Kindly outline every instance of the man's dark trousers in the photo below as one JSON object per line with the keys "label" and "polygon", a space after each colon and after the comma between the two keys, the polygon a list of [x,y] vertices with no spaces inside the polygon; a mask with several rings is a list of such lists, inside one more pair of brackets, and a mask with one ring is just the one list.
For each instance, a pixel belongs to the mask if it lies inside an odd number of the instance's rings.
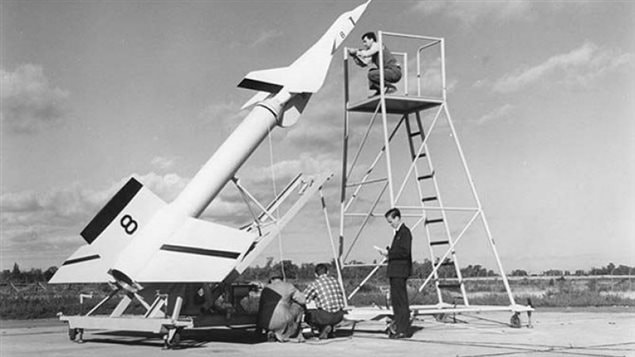
{"label": "man's dark trousers", "polygon": [[412,274],[412,259],[411,254],[412,236],[410,230],[402,223],[396,232],[391,246],[388,251],[388,257],[387,276],[390,280],[391,296],[394,318],[394,325],[397,334],[401,334],[408,335],[408,331],[410,323],[409,318],[410,314],[409,309],[407,291],[407,278]]}
{"label": "man's dark trousers", "polygon": [[395,333],[402,333],[407,334],[407,330],[410,323],[410,314],[408,300],[407,289],[406,287],[407,277],[390,277],[390,287],[391,299],[393,310],[393,315],[394,325],[396,329]]}

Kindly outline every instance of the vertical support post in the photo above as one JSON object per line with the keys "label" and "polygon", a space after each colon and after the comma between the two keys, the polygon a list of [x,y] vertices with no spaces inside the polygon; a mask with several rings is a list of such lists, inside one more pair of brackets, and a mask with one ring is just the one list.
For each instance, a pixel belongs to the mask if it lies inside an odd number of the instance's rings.
{"label": "vertical support post", "polygon": [[416,55],[417,67],[417,96],[420,97],[421,97],[421,51],[419,50]]}
{"label": "vertical support post", "polygon": [[388,184],[390,203],[391,208],[395,206],[393,183],[391,164],[390,143],[388,131],[387,115],[385,101],[385,94],[383,89],[385,84],[383,58],[383,35],[382,31],[379,31],[379,60],[380,82],[380,102],[381,108],[385,150],[386,154],[386,160]]}
{"label": "vertical support post", "polygon": [[407,51],[404,55],[404,95],[407,96],[408,96],[409,92],[408,71],[408,55]]}
{"label": "vertical support post", "polygon": [[323,192],[321,188],[319,190],[320,198],[322,209],[324,216],[329,239],[331,246],[337,273],[338,277],[338,282],[343,295],[344,301],[344,306],[348,308],[348,300],[345,294],[345,289],[341,269],[341,264],[337,255],[332,233],[331,228],[330,222]]}
{"label": "vertical support post", "polygon": [[441,52],[442,80],[442,93],[443,103],[446,103],[447,96],[446,79],[445,58],[445,43],[443,37],[440,41]]}
{"label": "vertical support post", "polygon": [[343,66],[344,70],[344,119],[342,155],[341,193],[340,198],[340,211],[338,253],[337,260],[340,261],[343,253],[344,235],[344,219],[346,196],[347,174],[347,152],[348,148],[349,114],[348,110],[349,96],[349,76],[348,72],[349,68],[348,59],[348,49],[344,47],[344,62]]}

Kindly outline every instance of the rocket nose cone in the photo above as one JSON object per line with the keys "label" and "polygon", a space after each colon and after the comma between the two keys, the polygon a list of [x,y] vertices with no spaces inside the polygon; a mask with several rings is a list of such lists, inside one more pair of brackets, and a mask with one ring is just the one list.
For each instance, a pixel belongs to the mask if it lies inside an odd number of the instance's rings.
{"label": "rocket nose cone", "polygon": [[372,0],[368,0],[367,2],[359,6],[351,11],[351,15],[350,15],[353,21],[356,23],[362,15]]}
{"label": "rocket nose cone", "polygon": [[331,54],[333,54],[355,27],[360,17],[362,16],[371,0],[369,0],[363,4],[348,12],[341,15],[337,22],[339,24],[339,28],[334,39],[333,46],[331,50]]}
{"label": "rocket nose cone", "polygon": [[352,22],[353,26],[356,25],[356,24],[365,11],[371,0],[369,0],[365,3],[360,5],[347,13],[348,20]]}

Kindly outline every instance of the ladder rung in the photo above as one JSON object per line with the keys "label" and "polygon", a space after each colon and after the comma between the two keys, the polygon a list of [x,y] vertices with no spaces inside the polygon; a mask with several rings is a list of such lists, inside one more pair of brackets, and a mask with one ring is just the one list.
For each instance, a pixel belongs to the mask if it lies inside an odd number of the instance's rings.
{"label": "ladder rung", "polygon": [[449,240],[445,240],[447,241],[438,241],[430,242],[430,246],[439,245],[450,244]]}
{"label": "ladder rung", "polygon": [[426,197],[421,199],[422,203],[423,202],[435,201],[439,199],[435,196],[431,196],[433,197]]}
{"label": "ladder rung", "polygon": [[437,265],[444,266],[454,265],[454,261],[448,259],[448,260],[445,261]]}
{"label": "ladder rung", "polygon": [[412,137],[417,136],[421,134],[421,132],[412,132],[411,134],[410,132],[410,137]]}
{"label": "ladder rung", "polygon": [[461,283],[439,283],[438,286],[438,288],[443,289],[460,289],[461,287]]}
{"label": "ladder rung", "polygon": [[430,179],[434,177],[434,172],[431,173],[431,174],[419,176],[417,179],[420,180]]}
{"label": "ladder rung", "polygon": [[425,221],[425,225],[435,223],[439,223],[443,222],[443,219],[441,218],[437,219],[433,219],[429,220],[427,218]]}

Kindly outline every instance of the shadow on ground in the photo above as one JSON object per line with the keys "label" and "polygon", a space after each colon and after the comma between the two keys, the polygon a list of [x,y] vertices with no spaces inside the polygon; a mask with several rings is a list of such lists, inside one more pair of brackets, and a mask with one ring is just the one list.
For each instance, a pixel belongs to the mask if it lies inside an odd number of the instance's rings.
{"label": "shadow on ground", "polygon": [[[254,345],[262,343],[269,343],[264,336],[253,329],[211,328],[198,328],[186,330],[181,333],[180,343],[171,349],[186,349],[203,347],[209,343],[233,343],[247,345]],[[146,346],[163,346],[163,336],[159,334],[131,331],[103,331],[92,333],[85,335],[84,343],[99,343],[125,345]],[[353,331],[348,329],[340,329],[335,332],[335,339],[352,337]],[[315,343],[319,341],[316,336],[310,333],[303,333],[304,337],[311,343]],[[373,331],[381,334],[381,331]]]}

